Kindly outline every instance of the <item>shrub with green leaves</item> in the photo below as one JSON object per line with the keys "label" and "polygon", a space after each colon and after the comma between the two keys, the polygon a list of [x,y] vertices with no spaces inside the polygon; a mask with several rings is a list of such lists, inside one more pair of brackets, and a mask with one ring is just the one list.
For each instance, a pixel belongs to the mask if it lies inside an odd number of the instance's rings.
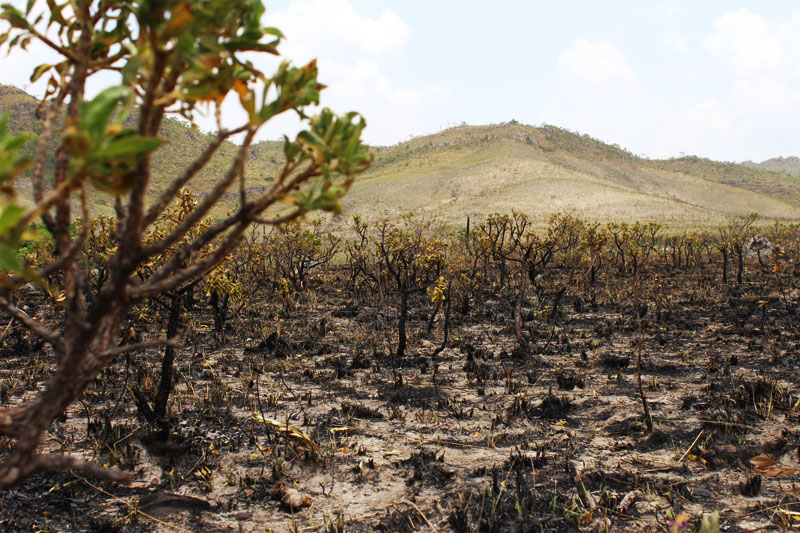
{"label": "shrub with green leaves", "polygon": [[[43,8],[29,1],[24,11],[5,3],[0,9],[0,18],[5,24],[0,43],[6,52],[39,41],[60,55],[57,63],[35,66],[31,79],[47,79],[46,93],[40,107],[41,127],[32,158],[19,155],[25,138],[6,134],[5,120],[0,121],[0,267],[4,272],[0,308],[52,347],[57,365],[46,386],[22,405],[0,409],[0,433],[14,441],[13,451],[0,462],[0,487],[12,487],[41,470],[71,468],[121,482],[129,477],[72,457],[38,452],[49,423],[77,398],[111,360],[120,354],[164,343],[166,338],[119,346],[119,333],[129,312],[138,304],[197,282],[225,261],[254,224],[280,226],[314,210],[339,211],[339,199],[347,192],[356,174],[366,169],[374,157],[359,139],[366,123],[356,112],[338,115],[324,107],[311,117],[306,108],[318,105],[324,85],[318,82],[316,62],[296,66],[284,61],[274,73],[261,72],[252,59],[254,53],[277,55],[282,32],[262,24],[266,12],[260,0],[116,0],[112,2],[52,0]],[[191,121],[199,109],[218,118],[218,130],[204,150],[165,187],[153,191],[150,159],[164,142],[158,132],[166,116],[179,116]],[[297,114],[306,129],[282,142],[285,160],[265,191],[251,194],[244,180],[250,146],[263,125],[286,111]],[[194,208],[165,225],[162,218],[224,144],[236,134],[241,139],[232,162]],[[54,303],[65,308],[60,325],[44,324],[15,307],[12,291],[35,279]],[[86,222],[73,232],[73,219],[91,220],[86,193],[91,190],[107,195],[116,215],[105,222],[114,240],[90,246],[94,225]],[[23,237],[34,222],[41,222],[53,238],[54,254],[44,264],[27,266],[18,258]],[[229,93],[238,99],[247,116],[243,123],[227,128],[220,119],[220,106]],[[90,79],[105,72],[120,77],[120,83],[88,99],[85,92]],[[30,180],[34,207],[22,208],[16,201],[14,178]],[[223,219],[208,221],[213,207],[229,193],[238,198],[235,210]],[[55,162],[47,161],[52,142],[56,142]],[[103,275],[92,274],[102,265]]]}

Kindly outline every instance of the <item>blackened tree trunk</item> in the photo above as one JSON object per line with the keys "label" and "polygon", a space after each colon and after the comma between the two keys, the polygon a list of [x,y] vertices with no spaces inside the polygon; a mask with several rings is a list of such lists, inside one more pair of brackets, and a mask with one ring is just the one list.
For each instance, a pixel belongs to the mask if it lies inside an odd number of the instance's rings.
{"label": "blackened tree trunk", "polygon": [[[175,347],[172,345],[167,345],[162,358],[160,381],[153,407],[153,414],[155,421],[162,420],[166,414],[168,400],[172,389],[173,373],[173,366],[175,354]],[[174,338],[178,333],[180,325],[180,314],[182,307],[182,294],[171,295],[171,300],[168,318],[166,335],[168,339]]]}
{"label": "blackened tree trunk", "polygon": [[426,335],[431,335],[435,322],[436,318],[442,307],[441,303],[437,303],[434,309],[431,313],[427,322],[426,331]]}
{"label": "blackened tree trunk", "polygon": [[558,291],[554,297],[550,313],[548,317],[548,322],[553,322],[555,319],[562,299],[567,290],[567,286],[562,286]]}
{"label": "blackened tree trunk", "polygon": [[736,250],[737,256],[737,285],[741,285],[743,281],[743,274],[744,264],[743,259],[744,253],[740,250]]}
{"label": "blackened tree trunk", "polygon": [[225,342],[224,327],[225,322],[227,319],[230,295],[226,294],[221,298],[216,292],[212,292],[210,296],[210,302],[213,312],[215,336],[215,339],[218,345]]}
{"label": "blackened tree trunk", "polygon": [[[514,315],[514,327],[516,339],[523,356],[526,357],[529,355],[529,343],[522,330],[522,307],[527,290],[529,276],[523,275],[520,276],[520,286],[515,304]],[[528,273],[530,276],[530,269]]]}
{"label": "blackened tree trunk", "polygon": [[727,251],[722,251],[723,259],[722,279],[723,283],[727,283],[728,279],[728,255]]}
{"label": "blackened tree trunk", "polygon": [[401,298],[398,322],[398,340],[397,353],[396,351],[397,358],[403,358],[407,343],[406,330],[406,326],[408,311],[408,301],[409,295],[408,291],[401,291]]}

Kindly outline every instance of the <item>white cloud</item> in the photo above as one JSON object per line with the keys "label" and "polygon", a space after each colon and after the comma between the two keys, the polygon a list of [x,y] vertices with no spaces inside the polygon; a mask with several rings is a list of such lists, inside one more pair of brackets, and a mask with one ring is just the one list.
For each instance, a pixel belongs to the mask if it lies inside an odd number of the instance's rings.
{"label": "white cloud", "polygon": [[[322,92],[322,104],[339,112],[358,110],[367,120],[368,125],[363,136],[368,143],[381,145],[391,144],[402,138],[425,131],[435,131],[447,122],[451,109],[452,90],[440,85],[432,84],[417,88],[401,87],[383,74],[378,63],[367,59],[358,59],[354,63],[344,64],[320,59],[320,77],[329,87]],[[299,123],[290,117],[269,124],[265,132],[266,138],[275,138],[280,132],[295,131],[299,127]]]}
{"label": "white cloud", "polygon": [[579,39],[572,48],[561,53],[558,58],[557,68],[560,73],[587,80],[594,84],[600,85],[616,79],[633,80],[635,76],[633,68],[629,65],[622,51],[613,42],[590,42],[585,39]]}
{"label": "white cloud", "polygon": [[409,106],[418,106],[431,97],[449,96],[451,91],[438,85],[432,85],[419,90],[397,87],[391,80],[381,73],[379,63],[363,59],[358,59],[354,64],[344,65],[331,62],[324,62],[319,66],[324,71],[326,79],[330,81],[330,86],[325,92],[329,95],[338,99],[362,102],[366,99],[378,97],[392,105]]}
{"label": "white cloud", "polygon": [[[385,9],[374,17],[365,16],[356,11],[350,0],[293,0],[284,12],[268,10],[262,22],[280,29],[287,38],[280,45],[281,58],[249,53],[246,57],[269,76],[281,59],[287,58],[301,64],[318,57],[319,79],[329,87],[322,92],[321,104],[338,112],[357,110],[367,118],[368,126],[363,137],[372,144],[390,144],[401,138],[424,131],[436,131],[451,119],[451,89],[435,83],[398,82],[386,74],[388,63],[401,54],[410,36],[409,28],[392,9]],[[26,86],[33,66],[43,62],[51,62],[58,57],[43,45],[34,42],[27,53],[16,52],[9,57],[0,58],[3,66],[0,82]],[[284,133],[293,136],[302,126],[295,114],[284,114],[274,119],[262,129],[259,139],[276,139]],[[247,120],[234,94],[223,103],[224,124],[232,128]],[[215,129],[214,117],[199,112],[196,117],[201,128],[207,130]],[[91,94],[115,81],[106,76],[91,83],[89,89]],[[42,80],[29,91],[41,94],[46,80]],[[23,7],[25,0],[11,0]]]}
{"label": "white cloud", "polygon": [[726,13],[714,21],[715,33],[706,39],[705,43],[715,56],[731,65],[739,75],[752,75],[756,73],[774,71],[785,67],[789,58],[778,28],[772,27],[760,15],[752,13],[745,7],[738,11]]}
{"label": "white cloud", "polygon": [[718,132],[728,131],[733,127],[732,116],[719,99],[715,98],[711,98],[691,106],[687,109],[681,112],[681,118],[679,122],[687,126],[691,126],[690,130],[698,128],[705,130],[714,130]]}
{"label": "white cloud", "polygon": [[670,2],[658,2],[655,6],[658,10],[662,12],[668,16],[672,17],[680,13],[684,12],[686,8],[682,6],[677,5]]}
{"label": "white cloud", "polygon": [[[373,144],[390,144],[410,135],[438,129],[450,119],[452,89],[433,83],[399,83],[387,74],[389,63],[402,53],[410,34],[408,26],[390,9],[385,9],[375,18],[366,17],[357,12],[349,0],[293,0],[285,12],[267,12],[263,23],[279,28],[286,36],[280,47],[282,55],[298,62],[304,62],[317,57],[320,81],[329,87],[322,92],[321,104],[338,112],[357,110],[366,117],[368,125],[363,138]],[[274,138],[285,132],[292,133],[300,127],[299,121],[291,117],[282,117],[266,127],[262,138]],[[272,66],[264,66],[265,71],[269,71]]]}
{"label": "white cloud", "polygon": [[541,121],[577,130],[633,150],[641,150],[640,140],[644,130],[654,125],[645,118],[658,112],[659,104],[652,94],[640,85],[634,70],[616,44],[609,42],[591,42],[580,38],[571,49],[563,52],[559,56],[557,66],[560,78],[556,84],[553,97],[540,117]]}
{"label": "white cloud", "polygon": [[714,21],[714,32],[705,40],[705,44],[713,56],[729,69],[733,78],[732,88],[729,98],[731,107],[742,120],[753,120],[759,123],[784,124],[783,130],[791,131],[790,125],[800,119],[800,11],[793,17],[781,23],[770,23],[758,14],[744,8],[737,11],[726,13]]}
{"label": "white cloud", "polygon": [[339,49],[375,57],[402,49],[409,37],[410,30],[394,11],[386,9],[376,18],[366,17],[356,12],[349,0],[293,0],[285,13],[274,13],[268,11],[265,17],[265,23],[279,28],[287,37],[282,46],[283,53],[298,60],[308,60],[325,50],[334,51]]}
{"label": "white cloud", "polygon": [[[663,94],[656,78],[651,82],[644,68],[639,75],[615,43],[593,43],[581,38],[570,50],[562,52],[558,60],[559,79],[541,120],[581,131],[654,157],[668,157],[683,152],[721,159],[764,159],[780,154],[797,154],[796,141],[800,126],[800,10],[792,17],[779,22],[768,21],[759,14],[743,9],[720,15],[709,27],[708,37],[702,41],[709,53],[704,64],[712,79],[702,90],[675,94]],[[664,34],[664,44],[676,52],[685,52],[689,42],[684,34],[672,29]],[[699,80],[703,79],[701,72],[688,72]]]}
{"label": "white cloud", "polygon": [[789,107],[800,104],[800,93],[782,81],[765,77],[763,78],[742,78],[735,81],[733,92],[733,103],[744,112],[749,111],[778,111],[785,110]]}
{"label": "white cloud", "polygon": [[668,49],[674,52],[681,53],[686,53],[688,50],[688,40],[686,36],[675,30],[669,30],[664,35],[664,41]]}
{"label": "white cloud", "polygon": [[[581,39],[569,53],[562,53],[559,63],[561,77],[549,105],[541,117],[542,121],[574,129],[622,146],[635,152],[657,157],[669,157],[683,151],[712,156],[720,139],[726,139],[735,134],[733,118],[722,101],[714,98],[678,106],[671,105],[660,96],[657,91],[644,86],[617,46],[612,43],[602,43],[600,48]],[[587,90],[584,83],[587,79],[596,83]]]}

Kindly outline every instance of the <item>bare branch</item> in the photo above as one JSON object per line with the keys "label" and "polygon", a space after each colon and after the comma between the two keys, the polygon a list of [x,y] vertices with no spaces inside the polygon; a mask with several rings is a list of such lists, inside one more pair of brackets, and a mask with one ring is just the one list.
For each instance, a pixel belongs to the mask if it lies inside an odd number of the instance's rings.
{"label": "bare branch", "polygon": [[68,49],[61,46],[51,40],[45,35],[32,28],[27,29],[38,39],[46,45],[73,62],[78,62],[78,58]]}
{"label": "bare branch", "polygon": [[169,186],[151,206],[143,218],[142,223],[143,228],[145,228],[154,222],[169,204],[169,203],[184,186],[195,177],[198,172],[203,169],[225,140],[231,136],[246,130],[248,126],[243,126],[233,130],[220,131],[214,139],[206,148],[202,154],[185,170],[182,176],[172,182]]}
{"label": "bare branch", "polygon": [[296,208],[283,215],[276,217],[272,219],[265,219],[258,217],[254,218],[253,222],[260,224],[269,225],[278,225],[290,222],[302,216],[306,212],[300,208]]}
{"label": "bare branch", "polygon": [[17,231],[28,226],[37,218],[45,213],[54,205],[63,201],[68,198],[71,191],[72,190],[81,186],[83,180],[82,176],[75,179],[68,179],[63,181],[45,198],[23,216],[14,228]]}
{"label": "bare branch", "polygon": [[63,350],[63,339],[55,332],[47,328],[39,322],[33,319],[26,313],[10,302],[4,297],[0,296],[0,306],[13,317],[20,321],[23,325],[33,333],[41,337],[54,347],[58,351]]}
{"label": "bare branch", "polygon": [[95,463],[76,458],[72,456],[48,455],[35,455],[31,457],[20,457],[18,461],[19,467],[14,464],[14,457],[4,465],[0,463],[0,488],[8,488],[16,485],[19,481],[39,472],[51,470],[74,470],[89,476],[127,485],[131,483],[131,478],[129,474],[121,471],[105,468]]}
{"label": "bare branch", "polygon": [[[44,179],[43,175],[50,141],[57,117],[60,113],[60,108],[66,93],[62,89],[57,96],[52,98],[48,103],[45,114],[34,157],[34,167],[32,177],[33,198],[35,203],[39,205],[42,201],[44,192]],[[53,230],[53,220],[48,213],[43,213],[42,217],[49,230]]]}
{"label": "bare branch", "polygon": [[174,260],[163,267],[159,271],[160,276],[151,276],[147,282],[138,288],[130,290],[129,295],[131,300],[136,301],[162,293],[180,286],[209,272],[240,243],[249,224],[243,222],[232,231],[214,252],[171,276],[167,277],[172,270],[165,270]]}
{"label": "bare branch", "polygon": [[227,174],[204,200],[181,224],[174,229],[172,233],[160,241],[142,250],[137,259],[138,263],[162,252],[177,242],[182,238],[205,217],[212,207],[216,204],[238,175],[243,171],[244,161],[250,144],[257,130],[250,129]]}
{"label": "bare branch", "polygon": [[124,345],[113,349],[100,352],[96,354],[97,357],[105,359],[110,359],[129,352],[142,350],[164,346],[176,347],[179,345],[177,337],[175,337],[168,339],[159,339],[137,343]]}
{"label": "bare branch", "polygon": [[[163,285],[168,277],[179,269],[184,262],[196,251],[201,249],[231,227],[237,224],[243,225],[235,231],[242,231],[257,219],[257,214],[261,213],[283,196],[310,178],[319,175],[318,169],[312,165],[303,172],[295,176],[287,183],[284,179],[283,187],[276,191],[272,188],[253,201],[248,203],[246,207],[235,214],[213,225],[192,242],[186,244],[173,254],[172,258],[155,273],[149,277],[147,282],[140,290],[147,292],[151,290],[144,287]],[[302,210],[298,209],[287,214],[288,221],[302,215]],[[150,248],[161,247],[170,236]],[[150,249],[145,249],[142,254],[149,253]],[[170,284],[169,287],[176,287],[180,285]],[[184,279],[192,279],[191,275]],[[274,221],[264,221],[270,223]]]}
{"label": "bare branch", "polygon": [[[146,154],[139,160],[134,185],[129,194],[128,209],[127,217],[120,226],[120,239],[119,244],[122,259],[129,259],[139,251],[142,225],[142,218],[144,214],[146,192],[149,186],[151,177],[150,166],[151,154]],[[150,130],[152,115],[158,111],[154,103],[158,95],[158,89],[163,81],[163,77],[169,53],[160,47],[155,33],[151,32],[149,36],[153,57],[152,66],[148,74],[147,85],[144,97],[139,109],[140,113],[138,131],[140,135],[147,136],[157,133]]]}
{"label": "bare branch", "polygon": [[[80,194],[82,213],[84,224],[81,225],[81,230],[78,236],[71,244],[67,251],[51,263],[37,270],[36,275],[41,278],[44,279],[60,270],[69,262],[70,262],[81,249],[88,235],[88,230],[89,226],[88,222],[90,217],[87,198],[84,190],[80,188]],[[13,283],[20,284],[24,281],[20,278],[14,278]]]}

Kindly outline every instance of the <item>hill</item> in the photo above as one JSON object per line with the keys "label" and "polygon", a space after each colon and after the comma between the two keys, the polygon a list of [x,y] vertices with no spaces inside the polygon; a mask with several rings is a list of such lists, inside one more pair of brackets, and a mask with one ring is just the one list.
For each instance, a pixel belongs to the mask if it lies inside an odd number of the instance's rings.
{"label": "hill", "polygon": [[[163,147],[156,152],[152,162],[154,185],[150,192],[153,197],[162,189],[161,184],[165,185],[195,159],[214,136],[191,127],[184,121],[177,119],[166,119],[159,132],[167,141]],[[0,85],[0,114],[6,113],[10,114],[10,130],[16,134],[27,131],[37,133],[42,130],[36,116],[37,101],[25,92],[15,87]],[[266,176],[274,175],[280,163],[277,158],[281,153],[280,144],[276,142],[264,142],[252,149],[246,175],[254,187],[263,186]],[[200,194],[211,189],[215,178],[225,172],[228,163],[234,159],[236,147],[233,143],[225,143],[207,166],[203,169],[194,182],[195,192]],[[106,194],[91,194],[93,214],[110,214],[112,203]],[[18,185],[24,194],[28,189],[24,182]],[[51,147],[50,163],[54,160],[54,148]],[[227,210],[229,206],[222,206],[217,213]],[[31,142],[27,148],[32,152],[33,147]],[[52,167],[48,170],[52,173]]]}
{"label": "hill", "polygon": [[791,156],[786,158],[782,157],[771,158],[760,163],[756,163],[748,161],[746,164],[760,168],[780,172],[784,172],[791,175],[800,177],[800,157]]}
{"label": "hill", "polygon": [[[587,220],[654,220],[673,227],[705,227],[722,223],[730,216],[756,212],[768,220],[800,221],[800,178],[750,164],[725,163],[696,157],[662,160],[641,159],[622,148],[554,126],[532,127],[513,122],[486,126],[461,126],[387,147],[376,147],[376,164],[358,179],[343,203],[348,215],[357,213],[369,220],[415,212],[461,225],[468,215],[476,220],[490,213],[519,209],[543,223],[554,212],[569,211]],[[169,141],[154,155],[154,194],[186,166],[211,139],[211,135],[190,127],[184,122],[173,118],[164,122],[160,133]],[[283,160],[280,142],[268,141],[253,145],[247,168],[248,187],[255,192],[265,188]],[[0,85],[0,113],[10,112],[13,130],[39,132],[40,128],[35,115],[36,101],[20,89]],[[232,158],[237,146],[227,142],[192,186],[197,196],[207,192]],[[99,194],[92,196],[94,214],[109,212],[111,201]],[[219,215],[234,210],[234,194],[215,211]]]}
{"label": "hill", "polygon": [[638,157],[621,148],[553,126],[532,127],[513,123],[488,126],[462,126],[393,146],[378,149],[376,165],[356,184],[344,203],[353,210],[368,204],[378,215],[392,216],[405,211],[426,212],[457,222],[468,216],[480,217],[494,211],[521,210],[543,221],[556,211],[573,211],[580,217],[591,220],[655,220],[670,226],[711,226],[725,221],[727,217],[755,211],[770,219],[797,220],[800,213],[800,181],[784,174],[738,164],[718,162],[694,157],[664,160],[651,160]]}

